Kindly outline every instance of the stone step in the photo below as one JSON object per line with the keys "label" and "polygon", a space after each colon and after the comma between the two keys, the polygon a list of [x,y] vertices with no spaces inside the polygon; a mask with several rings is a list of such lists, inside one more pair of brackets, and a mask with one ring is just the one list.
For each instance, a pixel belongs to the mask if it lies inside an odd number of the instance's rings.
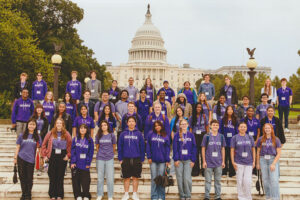
{"label": "stone step", "polygon": [[[0,198],[7,199],[16,199],[20,198],[21,191],[20,184],[4,184],[0,189]],[[37,200],[48,199],[48,195],[47,193],[48,189],[48,185],[40,185],[34,184],[32,190],[33,200]],[[281,195],[281,199],[292,199],[296,200],[299,199],[300,191],[292,188],[280,188]],[[237,191],[236,187],[226,187],[222,186],[222,199],[231,200],[237,200]],[[141,200],[150,200],[150,186],[146,185],[140,185],[138,189],[139,196]],[[192,191],[192,199],[204,199],[204,186],[193,186]],[[178,199],[178,191],[176,185],[169,188],[168,194],[166,194],[166,199]],[[114,185],[114,199],[120,199],[124,193],[123,186],[121,185]],[[66,186],[64,191],[65,199],[74,199],[73,193],[71,185]],[[255,187],[252,187],[252,197],[256,200],[261,200],[265,198],[258,195]],[[93,198],[91,199],[96,199],[96,194],[97,186],[92,184],[90,190]],[[211,197],[213,197],[214,189],[212,186],[211,191]],[[132,187],[130,187],[130,196],[132,191]],[[105,195],[106,193],[106,186],[104,186]]]}

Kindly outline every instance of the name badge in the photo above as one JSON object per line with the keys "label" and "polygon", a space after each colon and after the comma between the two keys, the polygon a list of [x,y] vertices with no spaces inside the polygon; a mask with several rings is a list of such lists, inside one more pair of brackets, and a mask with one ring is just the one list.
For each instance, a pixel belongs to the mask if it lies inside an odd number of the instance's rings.
{"label": "name badge", "polygon": [[232,133],[227,133],[227,137],[232,137]]}
{"label": "name badge", "polygon": [[71,93],[74,94],[75,92],[75,90],[71,90]]}
{"label": "name badge", "polygon": [[267,160],[271,159],[271,156],[269,155],[264,155],[264,158]]}
{"label": "name badge", "polygon": [[231,96],[227,96],[227,98],[231,99]]}
{"label": "name badge", "polygon": [[61,154],[61,149],[55,149],[55,154]]}
{"label": "name badge", "polygon": [[286,98],[284,97],[280,98],[283,100],[286,100]]}
{"label": "name badge", "polygon": [[50,115],[50,112],[45,112],[45,115],[48,116]]}
{"label": "name badge", "polygon": [[22,95],[22,92],[20,92],[20,95]]}
{"label": "name badge", "polygon": [[153,124],[155,121],[155,119],[152,119]]}
{"label": "name badge", "polygon": [[117,98],[114,96],[111,98],[115,100]]}
{"label": "name badge", "polygon": [[250,132],[249,133],[250,136],[254,136],[254,132],[252,131]]}
{"label": "name badge", "polygon": [[133,95],[131,95],[128,97],[132,99],[133,97]]}
{"label": "name badge", "polygon": [[93,89],[92,88],[91,93],[94,93],[96,91]]}
{"label": "name badge", "polygon": [[86,159],[86,154],[80,154],[80,159]]}
{"label": "name badge", "polygon": [[41,94],[41,91],[37,90],[39,91],[36,91],[37,94]]}
{"label": "name badge", "polygon": [[169,99],[169,96],[165,96],[165,99]]}
{"label": "name badge", "polygon": [[150,98],[150,95],[146,95],[146,98]]}
{"label": "name badge", "polygon": [[245,157],[243,158],[248,157],[248,152],[242,152],[242,157]]}
{"label": "name badge", "polygon": [[218,157],[218,152],[212,152],[212,157]]}
{"label": "name badge", "polygon": [[187,155],[188,154],[188,150],[186,149],[182,149],[182,155]]}
{"label": "name badge", "polygon": [[165,115],[165,111],[161,111],[161,114]]}
{"label": "name badge", "polygon": [[41,130],[36,131],[38,132],[39,135],[41,132]]}
{"label": "name badge", "polygon": [[208,96],[209,94],[209,92],[205,92],[205,95]]}
{"label": "name badge", "polygon": [[196,130],[196,134],[201,134],[201,130]]}

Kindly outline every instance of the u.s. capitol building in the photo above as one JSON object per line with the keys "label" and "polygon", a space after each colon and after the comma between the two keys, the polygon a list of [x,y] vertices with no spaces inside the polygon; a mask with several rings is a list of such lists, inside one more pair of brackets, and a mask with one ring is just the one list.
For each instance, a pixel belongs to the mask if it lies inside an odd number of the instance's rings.
{"label": "u.s. capitol building", "polygon": [[[128,85],[128,81],[129,77],[133,77],[135,80],[135,86],[140,88],[144,85],[146,77],[150,77],[154,86],[158,88],[162,86],[164,80],[168,80],[171,87],[176,90],[177,89],[183,87],[183,83],[188,80],[194,88],[197,80],[201,78],[204,73],[217,74],[227,74],[232,76],[236,71],[242,72],[246,79],[248,70],[246,66],[230,66],[222,67],[216,70],[206,70],[198,68],[193,68],[188,64],[183,64],[183,66],[175,65],[171,65],[167,63],[167,51],[164,46],[164,41],[158,28],[152,24],[151,17],[150,7],[148,4],[148,8],[144,24],[137,30],[135,35],[131,42],[132,45],[128,52],[129,54],[129,58],[127,63],[116,66],[112,66],[111,62],[106,62],[107,71],[111,73],[112,77],[118,81],[120,87],[124,87]],[[259,73],[266,73],[269,77],[271,73],[271,67],[259,67],[255,70]]]}

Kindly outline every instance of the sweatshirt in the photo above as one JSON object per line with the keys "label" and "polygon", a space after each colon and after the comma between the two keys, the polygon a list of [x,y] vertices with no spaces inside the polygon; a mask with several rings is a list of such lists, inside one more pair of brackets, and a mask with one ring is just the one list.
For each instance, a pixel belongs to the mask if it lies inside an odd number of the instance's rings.
{"label": "sweatshirt", "polygon": [[45,96],[47,92],[47,83],[43,80],[40,81],[40,82],[37,80],[33,82],[32,87],[32,94],[31,96],[32,100],[44,100]]}
{"label": "sweatshirt", "polygon": [[140,158],[141,160],[141,162],[143,162],[145,158],[145,146],[144,139],[141,132],[135,128],[133,131],[129,131],[129,129],[127,129],[121,133],[118,143],[118,157],[119,161],[121,161],[125,158]]}
{"label": "sweatshirt", "polygon": [[181,138],[180,139],[179,132],[177,132],[174,137],[173,144],[173,159],[175,162],[179,160],[181,161],[186,160],[190,160],[193,162],[197,161],[196,160],[196,158],[197,148],[195,138],[193,133],[188,132],[184,134],[183,132],[182,136],[182,140]]}
{"label": "sweatshirt", "polygon": [[15,102],[13,107],[11,119],[13,124],[14,124],[18,121],[23,122],[27,122],[33,113],[34,109],[34,105],[31,99],[23,100],[22,97],[15,101]]}
{"label": "sweatshirt", "polygon": [[151,132],[148,136],[146,150],[148,159],[152,159],[153,162],[160,163],[170,162],[170,141],[168,137],[167,136],[165,137],[159,135],[153,132]]}
{"label": "sweatshirt", "polygon": [[69,81],[68,82],[66,88],[66,94],[67,92],[71,93],[72,97],[72,99],[74,99],[79,100],[81,96],[82,90],[81,84],[78,80],[72,81],[73,80]]}
{"label": "sweatshirt", "polygon": [[76,164],[76,168],[83,170],[89,171],[89,168],[86,168],[86,166],[90,166],[93,158],[94,150],[94,143],[92,138],[88,139],[84,138],[85,139],[81,139],[81,137],[75,137],[77,138],[73,138],[72,142],[71,153],[71,164]]}

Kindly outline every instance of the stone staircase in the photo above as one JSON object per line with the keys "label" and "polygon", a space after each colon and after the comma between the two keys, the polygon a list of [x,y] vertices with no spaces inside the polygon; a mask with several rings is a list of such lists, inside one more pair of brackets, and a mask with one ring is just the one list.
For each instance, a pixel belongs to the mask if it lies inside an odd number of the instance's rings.
{"label": "stone staircase", "polygon": [[[280,185],[281,199],[300,200],[300,127],[294,124],[290,126],[292,132],[286,134],[287,142],[284,146],[282,152],[282,156],[280,160]],[[13,174],[13,159],[15,148],[16,135],[11,133],[7,129],[8,125],[0,125],[0,200],[15,200],[20,199],[21,193],[20,183],[13,184],[12,180]],[[48,177],[47,173],[44,173],[40,176],[34,175],[34,183],[32,193],[34,200],[41,200],[48,199]],[[139,192],[140,199],[143,200],[150,199],[150,185],[151,179],[149,166],[146,160],[143,166],[142,178],[140,179]],[[236,183],[236,179],[227,177],[228,178],[222,178],[222,199],[230,200],[237,199]],[[123,183],[120,174],[120,165],[115,155],[115,178],[114,199],[121,199],[123,192]],[[204,178],[199,176],[200,177],[193,177],[192,199],[204,199]],[[94,159],[91,168],[91,187],[92,199],[96,199],[97,183],[96,165]],[[74,199],[71,183],[71,174],[69,168],[65,177],[65,200]],[[169,189],[166,199],[179,199],[178,196],[177,184],[175,180],[175,186],[169,188]],[[256,176],[253,176],[253,187],[252,189],[253,199],[264,199],[264,197],[259,196],[255,188]],[[212,193],[215,191],[212,185]],[[105,192],[106,190],[106,186],[104,186]],[[132,191],[132,187],[130,187],[130,191]]]}

